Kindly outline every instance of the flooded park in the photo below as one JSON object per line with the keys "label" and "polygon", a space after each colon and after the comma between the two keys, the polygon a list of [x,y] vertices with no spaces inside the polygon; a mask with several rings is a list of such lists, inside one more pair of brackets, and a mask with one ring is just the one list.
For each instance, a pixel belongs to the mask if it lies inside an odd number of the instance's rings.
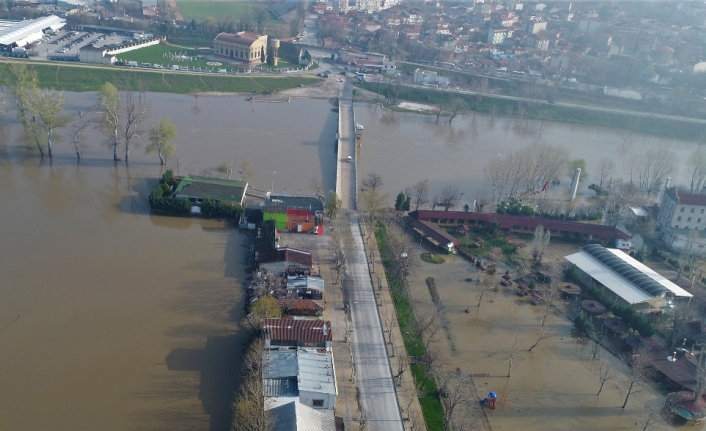
{"label": "flooded park", "polygon": [[[143,156],[143,148],[132,148],[130,164],[115,163],[98,130],[87,132],[81,163],[77,163],[67,129],[63,141],[55,144],[53,160],[42,159],[23,143],[21,127],[11,111],[4,119],[0,136],[1,227],[0,259],[0,358],[5,370],[0,379],[0,428],[12,430],[225,430],[229,428],[230,406],[244,337],[238,327],[244,300],[241,284],[246,276],[247,238],[219,222],[149,215],[148,196],[162,170],[156,156]],[[465,284],[471,266],[459,260],[421,268],[415,289],[425,289],[424,277],[436,277],[451,324],[448,349],[452,365],[471,373],[488,374],[475,380],[509,397],[491,418],[494,429],[634,429],[638,404],[656,397],[650,390],[637,395],[630,409],[620,410],[621,395],[610,389],[596,398],[596,381],[590,374],[586,347],[570,336],[571,322],[558,315],[550,321],[555,335],[518,361],[511,379],[497,377],[506,371],[504,360],[496,356],[517,333],[523,346],[533,341],[537,311],[501,291],[473,314],[462,311],[475,300]],[[290,103],[250,103],[243,97],[190,96],[147,94],[152,109],[148,123],[166,116],[179,128],[176,157],[167,164],[181,174],[224,175],[215,168],[225,163],[237,179],[243,160],[251,166],[250,184],[257,189],[308,193],[312,176],[328,190],[335,187],[335,138],[338,116],[329,100],[292,99]],[[618,148],[627,141],[622,132],[552,123],[524,122],[480,115],[456,119],[451,126],[436,122],[434,117],[408,113],[388,113],[373,105],[356,105],[356,120],[366,126],[359,164],[362,173],[381,172],[386,190],[395,193],[423,177],[429,178],[432,190],[447,184],[462,185],[468,194],[483,186],[482,167],[490,157],[538,141],[567,147],[574,158],[584,157],[589,165],[604,152],[624,157],[646,145],[667,145],[684,158],[696,144],[634,135],[622,156]],[[88,112],[95,103],[95,93],[68,93],[68,110]]]}

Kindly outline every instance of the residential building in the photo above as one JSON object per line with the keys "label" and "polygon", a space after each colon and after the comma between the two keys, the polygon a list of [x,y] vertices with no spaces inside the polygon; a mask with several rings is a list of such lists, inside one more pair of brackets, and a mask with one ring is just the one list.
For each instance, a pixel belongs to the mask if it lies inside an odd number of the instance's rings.
{"label": "residential building", "polygon": [[271,407],[269,402],[268,408],[269,415],[272,421],[272,431],[336,431],[335,418],[332,410],[317,410],[308,406],[296,400]]}
{"label": "residential building", "polygon": [[487,43],[496,44],[502,44],[506,38],[512,37],[514,30],[515,29],[502,27],[500,28],[489,28]]}
{"label": "residential building", "polygon": [[448,86],[449,82],[449,78],[441,76],[440,77],[436,71],[429,71],[417,68],[414,73],[414,84],[430,85],[443,86]]}
{"label": "residential building", "polygon": [[310,274],[313,266],[314,266],[311,253],[307,251],[289,247],[283,247],[276,249],[257,251],[255,259],[259,268],[278,274],[286,273],[291,274]]}
{"label": "residential building", "polygon": [[394,75],[397,71],[396,65],[394,61],[383,60],[382,67],[382,72],[389,75]]}
{"label": "residential building", "polygon": [[323,225],[322,220],[324,213],[324,208],[322,200],[313,195],[270,194],[262,205],[263,221],[274,220],[277,229],[285,230],[289,232],[297,232],[304,233],[309,232],[314,233],[323,234]]}
{"label": "residential building", "polygon": [[660,209],[657,217],[657,221],[662,231],[662,240],[671,248],[675,250],[687,250],[692,253],[701,255],[706,254],[706,194],[679,193],[675,188],[668,188],[664,192]]}
{"label": "residential building", "polygon": [[187,199],[193,203],[198,203],[202,202],[208,198],[216,203],[233,204],[242,205],[248,186],[248,182],[199,176],[186,176],[181,179],[174,193],[177,198]]}
{"label": "residential building", "polygon": [[331,322],[317,319],[309,320],[304,320],[273,318],[263,319],[262,334],[266,348],[271,348],[288,347],[292,348],[299,347],[308,347],[330,351],[332,343],[332,339]]}
{"label": "residential building", "polygon": [[287,298],[294,299],[303,299],[322,300],[324,299],[325,285],[323,278],[316,276],[294,276],[287,278]]}
{"label": "residential building", "polygon": [[546,30],[547,26],[547,22],[545,21],[536,21],[532,20],[534,21],[530,21],[525,24],[525,32],[528,34],[536,34]]}
{"label": "residential building", "polygon": [[272,406],[286,404],[297,401],[306,406],[319,411],[333,411],[337,395],[337,389],[334,366],[334,361],[332,353],[311,349],[292,349],[284,348],[282,349],[265,349],[262,353],[262,369],[263,393],[267,405]]}
{"label": "residential building", "polygon": [[268,39],[268,35],[261,35],[251,32],[241,31],[234,34],[228,33],[219,33],[214,40],[214,55],[221,57],[225,57],[249,64],[261,64],[266,54]]}
{"label": "residential building", "polygon": [[622,250],[605,248],[597,244],[590,244],[581,248],[579,252],[564,257],[571,263],[579,270],[579,276],[585,284],[600,287],[614,294],[615,300],[639,309],[655,308],[666,304],[666,297],[687,298],[694,296],[645,265],[634,259]]}
{"label": "residential building", "polygon": [[291,316],[322,316],[325,307],[323,301],[307,299],[278,299],[278,302],[284,314]]}

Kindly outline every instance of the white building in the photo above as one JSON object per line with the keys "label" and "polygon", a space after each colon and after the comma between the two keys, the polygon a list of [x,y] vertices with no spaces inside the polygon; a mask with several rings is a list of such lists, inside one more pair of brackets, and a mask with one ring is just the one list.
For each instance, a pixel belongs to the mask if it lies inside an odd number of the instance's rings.
{"label": "white building", "polygon": [[671,248],[675,250],[686,250],[696,254],[706,254],[706,194],[679,193],[675,188],[668,188],[664,193],[660,210],[656,219],[662,230],[662,240]]}
{"label": "white building", "polygon": [[394,75],[397,71],[395,62],[386,60],[383,60],[382,65],[382,72],[387,74],[390,75]]}
{"label": "white building", "polygon": [[495,44],[499,44],[503,43],[506,38],[512,37],[513,33],[513,29],[507,28],[502,27],[502,28],[489,28],[487,43]]}
{"label": "white building", "polygon": [[273,431],[336,431],[335,418],[332,410],[316,410],[301,403],[297,400],[282,404],[277,404],[267,403],[266,408],[272,420],[272,427]]}
{"label": "white building", "polygon": [[388,9],[401,3],[401,0],[355,0],[355,10],[370,13],[374,13],[383,10]]}
{"label": "white building", "polygon": [[437,75],[439,74],[435,71],[431,71],[423,70],[420,68],[416,68],[414,75],[414,80],[415,84],[429,85],[444,86],[448,86],[449,82],[449,78]]}
{"label": "white building", "polygon": [[111,64],[116,61],[116,57],[114,55],[106,53],[109,51],[105,48],[100,48],[90,45],[83,47],[79,50],[79,61],[84,63],[105,64]]}
{"label": "white building", "polygon": [[56,31],[64,27],[66,23],[65,20],[54,15],[50,15],[41,18],[19,21],[14,21],[0,20],[0,46],[7,47],[23,47],[38,41],[42,39],[46,30]]}
{"label": "white building", "polygon": [[321,352],[314,349],[294,349],[283,348],[279,349],[265,349],[262,354],[262,365],[263,393],[270,406],[288,403],[295,400],[308,407],[318,410],[333,410],[336,402],[337,390],[333,356],[331,352]]}

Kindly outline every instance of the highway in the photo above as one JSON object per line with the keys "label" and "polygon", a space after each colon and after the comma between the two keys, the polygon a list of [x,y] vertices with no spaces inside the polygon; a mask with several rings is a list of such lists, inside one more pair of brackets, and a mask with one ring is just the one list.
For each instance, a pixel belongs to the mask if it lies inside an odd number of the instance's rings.
{"label": "highway", "polygon": [[350,213],[349,218],[350,228],[355,241],[355,251],[346,258],[345,273],[343,281],[343,300],[350,308],[351,347],[356,376],[356,384],[359,391],[361,405],[365,415],[368,430],[405,431],[392,376],[392,372],[384,339],[382,326],[375,297],[374,288],[370,277],[357,213]]}

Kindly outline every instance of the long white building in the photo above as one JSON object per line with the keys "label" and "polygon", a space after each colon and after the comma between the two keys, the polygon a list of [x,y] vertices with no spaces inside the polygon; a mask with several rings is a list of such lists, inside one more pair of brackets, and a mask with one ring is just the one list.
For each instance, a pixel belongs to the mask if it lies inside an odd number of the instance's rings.
{"label": "long white building", "polygon": [[63,28],[66,24],[65,20],[54,15],[48,16],[30,20],[16,21],[0,20],[0,46],[6,48],[19,47],[23,47],[43,39],[44,31],[49,30],[55,31]]}

